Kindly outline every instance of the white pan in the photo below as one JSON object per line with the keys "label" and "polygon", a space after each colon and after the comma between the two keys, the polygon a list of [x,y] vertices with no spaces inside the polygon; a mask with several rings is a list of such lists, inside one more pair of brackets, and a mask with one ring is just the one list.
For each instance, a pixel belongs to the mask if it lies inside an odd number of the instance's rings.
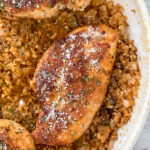
{"label": "white pan", "polygon": [[[115,143],[113,150],[131,150],[133,147],[138,137],[144,126],[150,107],[150,20],[146,6],[144,2],[144,0],[114,0],[115,4],[119,3],[120,4],[124,7],[124,12],[125,14],[128,18],[128,22],[129,26],[128,31],[130,35],[130,38],[134,40],[135,44],[138,49],[138,58],[141,74],[142,76],[140,82],[141,84],[138,93],[138,98],[136,98],[136,103],[134,107],[132,117],[130,121],[118,131],[118,139]],[[135,14],[130,10],[135,9],[136,13]]]}

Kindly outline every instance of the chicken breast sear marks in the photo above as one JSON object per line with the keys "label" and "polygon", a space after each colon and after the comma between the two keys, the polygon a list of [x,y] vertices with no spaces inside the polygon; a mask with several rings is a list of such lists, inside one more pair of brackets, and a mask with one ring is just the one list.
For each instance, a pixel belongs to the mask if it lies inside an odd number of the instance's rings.
{"label": "chicken breast sear marks", "polygon": [[91,0],[2,0],[0,3],[2,3],[1,7],[2,6],[3,6],[5,10],[9,12],[10,14],[11,15],[19,17],[23,17],[36,19],[49,18],[57,14],[59,10],[64,9],[62,8],[67,8],[75,10],[84,10],[85,7],[89,4]]}
{"label": "chicken breast sear marks", "polygon": [[38,144],[45,144],[53,146],[69,144],[73,142],[77,139],[84,133],[91,123],[96,113],[99,109],[104,99],[107,89],[111,72],[114,62],[115,58],[116,48],[118,37],[117,32],[106,26],[102,25],[93,26],[85,27],[77,29],[65,38],[58,41],[53,44],[45,53],[41,59],[39,63],[35,72],[33,80],[31,83],[31,85],[35,92],[37,92],[39,98],[39,102],[43,111],[39,116],[36,125],[36,129],[32,134]]}

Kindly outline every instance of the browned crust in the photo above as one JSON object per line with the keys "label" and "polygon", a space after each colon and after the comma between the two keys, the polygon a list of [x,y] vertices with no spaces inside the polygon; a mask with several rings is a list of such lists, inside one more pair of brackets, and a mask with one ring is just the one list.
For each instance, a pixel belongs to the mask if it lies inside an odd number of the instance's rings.
{"label": "browned crust", "polygon": [[[4,149],[7,148],[8,150],[15,150],[19,148],[14,145],[14,143],[12,141],[9,136],[9,137],[7,132],[9,131],[9,128],[8,129],[7,128],[5,129],[6,132],[3,133],[0,133],[0,145],[2,149]],[[1,129],[0,130],[1,130]],[[8,131],[7,130],[8,130]]]}
{"label": "browned crust", "polygon": [[38,8],[42,6],[50,7],[50,8],[55,6],[58,3],[66,4],[69,1],[67,0],[6,0],[2,2],[4,3],[6,8],[9,8],[9,11],[13,13],[24,11],[28,11],[33,10],[36,8]]}
{"label": "browned crust", "polygon": [[0,145],[2,148],[2,150],[26,150],[24,149],[28,150],[32,150],[36,147],[34,147],[34,142],[29,132],[23,127],[19,124],[13,121],[5,119],[0,119]]}
{"label": "browned crust", "polygon": [[[50,145],[52,146],[69,144],[78,138],[83,134],[90,124],[95,114],[98,110],[102,103],[105,95],[109,79],[115,58],[116,45],[118,37],[117,32],[103,25],[100,26],[86,27],[80,28],[69,34],[66,38],[62,39],[57,42],[46,51],[39,63],[35,72],[33,80],[31,84],[32,87],[39,97],[39,102],[43,111],[39,116],[36,126],[36,130],[32,134],[36,140],[37,143]],[[91,66],[95,60],[97,62],[96,66]],[[63,68],[68,68],[61,76]],[[88,49],[93,52],[88,53]],[[58,106],[54,106],[55,102]],[[98,68],[101,66],[103,68]]]}
{"label": "browned crust", "polygon": [[0,3],[4,3],[2,4],[1,5],[2,9],[3,9],[9,13],[9,15],[15,16],[17,17],[28,18],[37,19],[50,18],[58,14],[59,10],[61,10],[65,8],[67,8],[71,9],[75,11],[84,10],[87,5],[89,5],[89,4],[91,0],[4,0]]}

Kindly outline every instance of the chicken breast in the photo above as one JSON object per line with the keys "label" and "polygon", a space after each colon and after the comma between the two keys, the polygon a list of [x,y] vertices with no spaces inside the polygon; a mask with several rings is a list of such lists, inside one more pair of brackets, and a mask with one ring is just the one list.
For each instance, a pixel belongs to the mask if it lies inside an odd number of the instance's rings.
{"label": "chicken breast", "polygon": [[35,149],[34,144],[34,142],[29,132],[19,124],[13,121],[4,119],[0,119],[0,145],[2,149],[3,150],[33,150]]}
{"label": "chicken breast", "polygon": [[36,128],[32,135],[35,139],[38,144],[44,144],[53,146],[70,144],[79,138],[87,129],[91,123],[96,113],[99,109],[104,99],[107,89],[111,72],[115,59],[116,48],[118,37],[117,32],[110,28],[104,25],[99,25],[95,26],[89,26],[77,29],[64,38],[54,43],[45,53],[41,59],[38,65],[34,75],[33,81],[31,82],[31,86],[38,96],[41,107],[44,112],[40,113],[36,124]]}
{"label": "chicken breast", "polygon": [[85,7],[89,4],[91,0],[2,0],[3,5],[2,5],[6,11],[7,11],[12,15],[19,17],[23,17],[36,19],[49,18],[55,15],[59,12],[59,10],[66,8],[73,9],[74,11],[77,10],[84,10]]}

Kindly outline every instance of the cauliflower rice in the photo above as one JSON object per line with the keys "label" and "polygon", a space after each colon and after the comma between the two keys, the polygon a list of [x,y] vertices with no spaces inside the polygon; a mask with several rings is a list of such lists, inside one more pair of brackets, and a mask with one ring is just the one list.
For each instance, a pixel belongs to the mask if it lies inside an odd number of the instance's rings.
{"label": "cauliflower rice", "polygon": [[74,143],[68,146],[54,147],[38,145],[36,146],[37,150],[51,150],[55,149],[66,150],[70,150],[74,149],[81,150],[108,150],[112,148],[114,142],[117,138],[117,130],[125,124],[131,117],[135,99],[139,85],[140,73],[137,58],[137,50],[134,45],[134,41],[130,40],[126,31],[128,25],[126,21],[126,16],[123,15],[123,7],[119,5],[114,5],[113,2],[106,2],[106,0],[92,0],[91,4],[83,12],[73,12],[67,9],[63,10],[56,16],[50,19],[39,20],[11,18],[1,9],[0,16],[0,119],[10,119],[19,123],[31,132],[34,130],[38,114],[41,110],[37,101],[37,97],[32,90],[30,86],[30,82],[33,76],[36,66],[44,51],[48,49],[53,42],[63,37],[76,28],[86,26],[84,25],[105,24],[113,28],[118,30],[120,37],[117,48],[117,54],[115,64],[112,73],[106,97],[102,107],[95,117],[89,128],[83,136]]}

